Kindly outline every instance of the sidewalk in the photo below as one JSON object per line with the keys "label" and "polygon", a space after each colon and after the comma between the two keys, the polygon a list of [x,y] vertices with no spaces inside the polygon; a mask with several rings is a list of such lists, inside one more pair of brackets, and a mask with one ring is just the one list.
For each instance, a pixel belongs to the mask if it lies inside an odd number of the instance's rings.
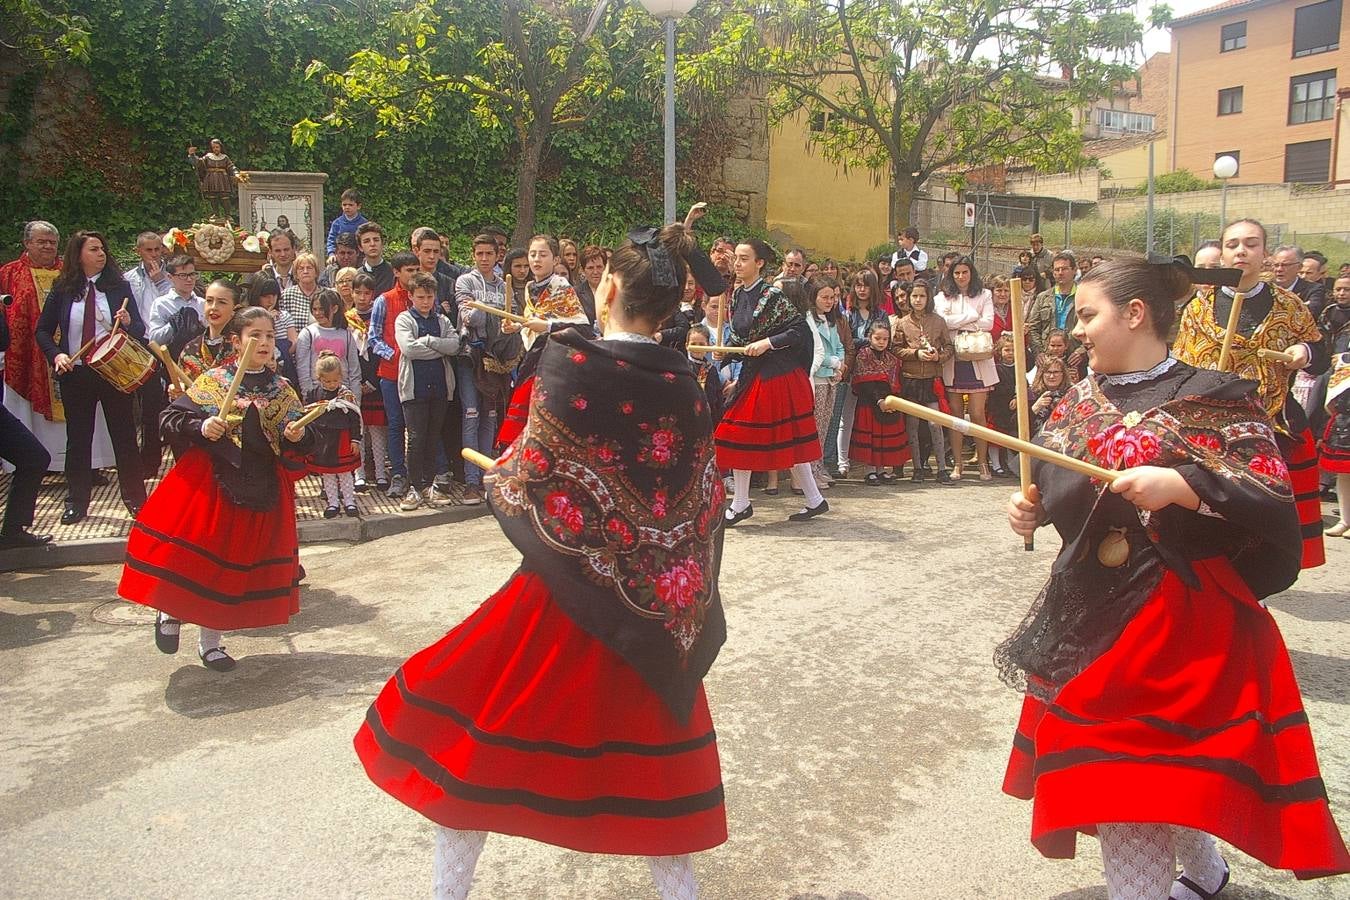
{"label": "sidewalk", "polygon": [[[0,571],[120,562],[132,521],[120,498],[115,469],[100,470],[109,484],[94,487],[87,518],[73,525],[61,525],[59,521],[65,505],[66,487],[64,475],[50,472],[43,480],[35,513],[34,532],[54,535],[53,543],[40,548],[0,551]],[[465,506],[462,501],[463,485],[454,484],[450,503],[438,508],[425,507],[415,512],[399,512],[398,503],[373,488],[356,496],[360,517],[324,519],[320,477],[309,475],[295,485],[298,529],[300,543],[339,541],[361,542],[436,524],[466,520],[487,514],[487,504]],[[8,497],[11,474],[0,474],[0,497]],[[146,482],[147,494],[158,484],[158,479]],[[159,476],[167,472],[168,460]]]}

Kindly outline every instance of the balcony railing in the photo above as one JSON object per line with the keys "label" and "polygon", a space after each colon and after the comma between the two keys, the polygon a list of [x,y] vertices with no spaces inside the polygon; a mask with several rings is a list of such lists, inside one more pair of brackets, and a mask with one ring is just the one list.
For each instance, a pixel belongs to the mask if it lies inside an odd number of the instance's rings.
{"label": "balcony railing", "polygon": [[1154,114],[1148,114],[1097,108],[1095,112],[1095,123],[1102,134],[1145,134],[1153,132],[1155,127],[1155,118]]}

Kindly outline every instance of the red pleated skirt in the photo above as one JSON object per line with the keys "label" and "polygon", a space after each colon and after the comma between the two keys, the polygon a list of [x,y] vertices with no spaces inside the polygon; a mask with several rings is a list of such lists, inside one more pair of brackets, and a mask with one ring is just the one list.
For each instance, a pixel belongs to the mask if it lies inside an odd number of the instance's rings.
{"label": "red pleated skirt", "polygon": [[513,391],[505,414],[500,425],[497,440],[498,446],[504,446],[513,443],[523,430],[528,418],[529,404],[535,377],[532,375],[521,382]]}
{"label": "red pleated skirt", "polygon": [[353,743],[371,781],[400,801],[435,822],[451,828],[512,834],[584,852],[641,855],[675,855],[708,849],[726,841],[725,809],[715,734],[702,690],[687,724],[681,724],[647,684],[619,656],[575,625],[554,603],[542,578],[522,571],[442,640],[411,657],[394,675],[370,708]]}
{"label": "red pleated skirt", "polygon": [[911,458],[903,415],[894,416],[894,421],[886,421],[886,417],[878,415],[878,411],[871,403],[859,402],[856,409],[848,456],[855,463],[877,467],[900,467]]}
{"label": "red pleated skirt", "polygon": [[275,509],[264,512],[245,509],[231,502],[218,486],[209,454],[193,447],[179,459],[150,496],[130,530],[118,594],[125,599],[158,609],[177,619],[219,630],[233,630],[284,624],[299,611],[298,547],[292,479],[279,471],[279,497]]}
{"label": "red pleated skirt", "polygon": [[378,389],[362,394],[360,399],[361,417],[363,425],[375,427],[387,427],[387,415],[384,405],[382,392]]}
{"label": "red pleated skirt", "polygon": [[1026,695],[1003,787],[1012,796],[1033,800],[1032,842],[1048,858],[1072,858],[1077,832],[1094,833],[1098,823],[1164,823],[1198,829],[1219,837],[1271,867],[1291,870],[1305,878],[1350,872],[1350,854],[1331,815],[1299,689],[1277,625],[1225,559],[1209,559],[1194,564],[1203,586],[1193,591],[1170,571],[1112,647],[1058,691],[1050,704]]}
{"label": "red pleated skirt", "polygon": [[768,378],[756,377],[724,412],[714,434],[719,468],[759,471],[778,471],[802,462],[812,462],[822,457],[822,450],[815,426],[814,393],[807,373],[799,368]]}
{"label": "red pleated skirt", "polygon": [[1320,460],[1320,466],[1323,471],[1335,474],[1350,474],[1350,449],[1332,444],[1332,430],[1336,420],[1333,415],[1328,420],[1321,445]]}
{"label": "red pleated skirt", "polygon": [[1317,447],[1310,428],[1306,428],[1294,438],[1291,446],[1286,438],[1281,440],[1281,448],[1284,453],[1303,536],[1302,568],[1307,569],[1324,565],[1326,560],[1323,533]]}

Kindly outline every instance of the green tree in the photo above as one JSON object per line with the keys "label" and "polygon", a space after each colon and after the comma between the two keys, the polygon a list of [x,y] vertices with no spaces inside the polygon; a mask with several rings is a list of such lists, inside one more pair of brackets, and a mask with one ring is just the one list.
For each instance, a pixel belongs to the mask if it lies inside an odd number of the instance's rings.
{"label": "green tree", "polygon": [[90,41],[90,23],[85,16],[70,12],[60,0],[0,0],[0,47],[6,51],[18,53],[23,58],[49,65],[64,61],[83,61],[89,59]]}
{"label": "green tree", "polygon": [[309,146],[327,129],[341,129],[365,118],[376,121],[378,139],[438,121],[448,97],[468,97],[475,122],[486,132],[506,131],[519,147],[514,208],[514,241],[520,243],[533,233],[538,210],[538,191],[548,154],[562,134],[593,124],[595,114],[609,102],[624,99],[623,73],[643,67],[642,31],[655,33],[653,22],[645,22],[624,4],[595,0],[512,0],[456,4],[453,13],[436,0],[414,0],[407,8],[389,18],[388,27],[346,60],[346,68],[338,72],[319,59],[309,67],[310,76],[320,76],[331,91],[331,109],[318,120],[303,118],[293,127],[293,142]]}
{"label": "green tree", "polygon": [[1127,0],[911,0],[735,0],[733,8],[722,14],[709,49],[685,64],[686,78],[708,90],[721,90],[743,76],[763,77],[770,85],[774,121],[801,111],[812,118],[811,139],[828,160],[890,176],[892,231],[908,220],[915,189],[936,172],[954,173],[959,184],[964,172],[987,165],[1018,162],[1046,171],[1064,171],[1090,166],[1074,116],[1133,74],[1129,60],[1143,33]]}

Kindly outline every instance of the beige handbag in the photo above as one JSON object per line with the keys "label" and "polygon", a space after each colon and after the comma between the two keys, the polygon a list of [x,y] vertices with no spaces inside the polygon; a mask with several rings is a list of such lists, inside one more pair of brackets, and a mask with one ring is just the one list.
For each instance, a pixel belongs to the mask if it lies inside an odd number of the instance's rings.
{"label": "beige handbag", "polygon": [[993,358],[993,342],[991,333],[983,331],[959,331],[955,337],[955,355],[957,360],[972,362],[987,360]]}

